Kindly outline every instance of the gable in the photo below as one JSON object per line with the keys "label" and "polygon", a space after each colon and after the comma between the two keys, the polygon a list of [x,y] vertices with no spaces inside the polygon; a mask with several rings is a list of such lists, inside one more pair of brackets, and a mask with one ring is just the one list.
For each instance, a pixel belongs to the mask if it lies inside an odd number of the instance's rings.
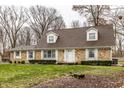
{"label": "gable", "polygon": [[98,29],[94,28],[91,28],[86,31],[87,35],[87,41],[94,41],[98,40]]}
{"label": "gable", "polygon": [[47,43],[56,43],[58,36],[59,35],[55,33],[51,31],[51,32],[46,33],[47,39]]}

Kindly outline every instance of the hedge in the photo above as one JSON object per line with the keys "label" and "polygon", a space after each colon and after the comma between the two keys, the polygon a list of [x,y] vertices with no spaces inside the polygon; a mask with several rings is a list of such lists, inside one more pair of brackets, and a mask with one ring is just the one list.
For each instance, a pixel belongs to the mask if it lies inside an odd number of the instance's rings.
{"label": "hedge", "polygon": [[56,60],[29,60],[29,63],[34,64],[36,63],[41,64],[56,64]]}
{"label": "hedge", "polygon": [[9,61],[10,64],[14,63],[15,64],[25,64],[25,61]]}
{"label": "hedge", "polygon": [[81,64],[84,65],[92,65],[97,66],[95,65],[106,66],[111,66],[112,62],[113,61],[104,61],[99,60],[95,61],[81,61]]}

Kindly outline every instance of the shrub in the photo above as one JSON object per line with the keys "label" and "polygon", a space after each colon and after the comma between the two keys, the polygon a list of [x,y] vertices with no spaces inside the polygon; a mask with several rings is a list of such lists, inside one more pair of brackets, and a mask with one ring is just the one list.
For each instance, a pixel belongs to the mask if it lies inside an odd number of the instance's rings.
{"label": "shrub", "polygon": [[12,64],[12,61],[9,61],[10,64]]}
{"label": "shrub", "polygon": [[29,60],[29,63],[34,64],[37,62],[34,60]]}
{"label": "shrub", "polygon": [[16,61],[13,62],[16,64]]}
{"label": "shrub", "polygon": [[112,64],[118,64],[118,59],[112,59]]}
{"label": "shrub", "polygon": [[59,65],[78,65],[80,63],[56,63]]}
{"label": "shrub", "polygon": [[111,66],[112,61],[106,61],[96,60],[98,61],[94,60],[96,61],[81,61],[81,64],[84,65],[92,65],[97,66],[95,65],[106,66]]}
{"label": "shrub", "polygon": [[56,64],[56,60],[41,60],[39,64]]}
{"label": "shrub", "polygon": [[55,64],[56,62],[56,60],[29,60],[29,63],[34,64],[36,63],[41,64]]}
{"label": "shrub", "polygon": [[21,64],[25,64],[25,61],[21,61]]}
{"label": "shrub", "polygon": [[18,61],[18,65],[19,64],[22,62]]}

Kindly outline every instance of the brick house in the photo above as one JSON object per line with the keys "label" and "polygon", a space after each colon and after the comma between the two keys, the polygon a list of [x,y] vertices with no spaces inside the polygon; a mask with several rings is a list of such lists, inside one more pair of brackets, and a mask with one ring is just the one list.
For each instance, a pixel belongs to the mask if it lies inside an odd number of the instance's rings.
{"label": "brick house", "polygon": [[113,26],[111,25],[103,25],[101,26],[84,27],[80,28],[73,28],[63,29],[55,31],[47,31],[44,36],[43,36],[41,41],[36,45],[32,46],[22,46],[11,49],[11,60],[56,60],[57,63],[80,63],[81,61],[92,60],[112,60],[112,48],[115,44]]}

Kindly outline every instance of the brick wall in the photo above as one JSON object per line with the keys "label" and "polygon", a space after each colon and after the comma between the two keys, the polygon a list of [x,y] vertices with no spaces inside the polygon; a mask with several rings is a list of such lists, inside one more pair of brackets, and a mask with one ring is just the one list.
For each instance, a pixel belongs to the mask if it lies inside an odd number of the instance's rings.
{"label": "brick wall", "polygon": [[80,63],[80,61],[85,60],[85,49],[75,49],[75,58],[76,62]]}
{"label": "brick wall", "polygon": [[21,51],[21,60],[27,60],[27,51]]}
{"label": "brick wall", "polygon": [[37,60],[41,60],[41,51],[40,50],[36,50],[35,53],[35,59]]}
{"label": "brick wall", "polygon": [[98,50],[98,59],[101,60],[111,60],[111,49],[109,48],[101,48],[99,49]]}
{"label": "brick wall", "polygon": [[64,49],[60,49],[62,50],[58,50],[58,61],[59,63],[63,63],[64,61]]}
{"label": "brick wall", "polygon": [[[109,48],[102,48],[98,49],[98,60],[111,60],[111,49]],[[85,60],[85,56],[86,54],[85,49],[75,49],[75,58],[76,62],[80,63],[78,62]],[[14,52],[11,52],[10,56],[11,60],[27,60],[27,51],[21,51],[21,59],[14,59]],[[58,49],[58,62],[64,63],[64,49],[60,49],[59,51]],[[36,50],[35,53],[35,59],[37,60],[41,60],[41,59],[43,55],[40,54],[42,54],[41,51],[42,50]]]}
{"label": "brick wall", "polygon": [[10,60],[14,60],[14,52],[11,51],[10,54]]}

